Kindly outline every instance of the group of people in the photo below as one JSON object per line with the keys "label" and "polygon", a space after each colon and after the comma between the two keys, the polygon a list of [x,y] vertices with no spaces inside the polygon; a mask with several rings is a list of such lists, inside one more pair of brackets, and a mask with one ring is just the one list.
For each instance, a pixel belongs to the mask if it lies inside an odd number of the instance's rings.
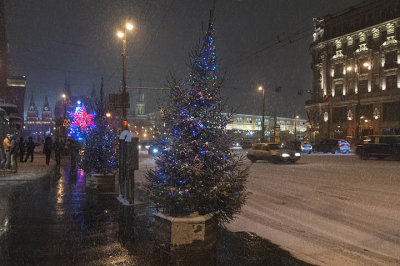
{"label": "group of people", "polygon": [[[34,155],[35,147],[40,145],[33,141],[33,137],[29,137],[26,142],[23,137],[20,137],[18,142],[16,135],[11,134],[7,134],[2,143],[0,154],[1,168],[4,169],[11,169],[15,171],[17,170],[17,162],[19,156],[19,162],[24,163],[30,159],[30,163],[34,161]],[[60,166],[61,156],[62,151],[64,148],[64,142],[57,137],[53,143],[51,137],[46,137],[43,147],[43,152],[46,157],[46,164],[49,165],[52,152],[54,151],[57,166]]]}

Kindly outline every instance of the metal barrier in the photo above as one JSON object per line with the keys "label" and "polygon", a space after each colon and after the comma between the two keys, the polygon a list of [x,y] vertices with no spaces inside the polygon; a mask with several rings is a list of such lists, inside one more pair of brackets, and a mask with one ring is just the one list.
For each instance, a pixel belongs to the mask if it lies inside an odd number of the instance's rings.
{"label": "metal barrier", "polygon": [[119,193],[120,191],[119,200],[124,204],[133,205],[134,201],[134,171],[140,169],[138,164],[139,160],[138,145],[138,138],[133,135],[132,133],[125,129],[120,135],[119,144]]}

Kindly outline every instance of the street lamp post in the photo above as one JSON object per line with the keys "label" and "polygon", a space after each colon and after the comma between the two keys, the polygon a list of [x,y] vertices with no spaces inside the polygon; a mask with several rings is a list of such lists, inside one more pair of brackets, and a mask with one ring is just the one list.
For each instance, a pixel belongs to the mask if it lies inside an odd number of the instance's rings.
{"label": "street lamp post", "polygon": [[260,140],[262,143],[265,142],[265,91],[264,87],[261,86],[257,89],[260,91],[262,91],[263,97],[262,96],[263,101],[262,106],[262,113],[261,130],[261,136]]}
{"label": "street lamp post", "polygon": [[66,95],[64,92],[62,95],[64,108],[64,112],[63,117],[65,121],[66,118]]}
{"label": "street lamp post", "polygon": [[299,118],[298,114],[296,117],[295,115],[295,126],[294,130],[295,128],[294,132],[295,142],[297,139],[297,119],[299,119]]}
{"label": "street lamp post", "polygon": [[[121,83],[122,89],[122,100],[124,104],[125,100],[129,98],[126,91],[127,87],[126,82],[126,65],[127,49],[126,45],[127,41],[127,30],[129,31],[133,30],[134,26],[130,23],[126,23],[124,28],[124,32],[120,31],[117,32],[117,36],[121,39],[122,39],[123,44],[122,59],[122,79]],[[126,121],[127,117],[127,112],[125,104],[124,105],[123,103],[122,114],[123,121]]]}
{"label": "street lamp post", "polygon": [[360,122],[361,116],[360,112],[361,107],[360,98],[360,92],[359,83],[360,79],[361,67],[365,67],[369,69],[371,69],[371,64],[368,62],[364,62],[362,66],[361,66],[360,62],[358,61],[357,60],[355,69],[356,75],[357,95],[357,101],[355,119],[356,124],[355,135],[355,141],[358,142],[360,137]]}

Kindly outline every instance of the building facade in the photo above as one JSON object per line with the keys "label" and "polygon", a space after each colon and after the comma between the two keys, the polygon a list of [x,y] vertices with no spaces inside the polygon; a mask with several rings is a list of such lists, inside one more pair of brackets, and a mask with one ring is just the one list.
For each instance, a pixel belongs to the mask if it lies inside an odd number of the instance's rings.
{"label": "building facade", "polygon": [[[276,137],[276,141],[278,142],[286,140],[294,140],[296,135],[297,139],[308,138],[308,124],[305,119],[297,118],[290,118],[265,116],[264,118],[265,124],[265,135],[270,142],[275,142],[274,137]],[[231,123],[227,124],[226,129],[240,138],[252,138],[256,139],[260,137],[262,116],[261,115],[241,114],[232,114],[231,119]],[[157,125],[157,121],[160,121],[161,117],[159,111],[146,115],[146,119],[143,119],[140,124],[138,120],[130,124],[130,129],[137,134],[140,140],[146,140],[153,139]],[[274,136],[274,128],[276,128],[276,133]]]}
{"label": "building facade", "polygon": [[[308,126],[306,119],[294,118],[275,117],[269,116],[264,117],[265,130],[264,134],[270,142],[278,142],[282,140],[288,140],[296,138],[308,138],[307,132]],[[243,137],[256,138],[260,137],[262,116],[260,115],[238,114],[232,114],[232,122],[228,124],[226,128],[231,131],[235,132]],[[274,131],[275,128],[276,134]]]}
{"label": "building facade", "polygon": [[50,106],[48,102],[47,95],[45,98],[45,102],[42,108],[41,117],[39,117],[39,112],[36,106],[34,101],[33,96],[31,96],[30,103],[27,113],[26,119],[24,125],[24,136],[31,136],[36,138],[34,139],[40,138],[44,138],[45,136],[49,136],[54,135],[55,129],[55,125],[52,114]]}
{"label": "building facade", "polygon": [[311,100],[307,101],[306,107],[312,138],[316,141],[325,138],[345,138],[355,141],[364,135],[375,134],[400,134],[400,73],[399,69],[400,59],[400,2],[396,0],[377,1],[373,0],[368,0],[337,14],[314,19],[314,27],[313,42],[311,46],[313,79],[312,80]]}

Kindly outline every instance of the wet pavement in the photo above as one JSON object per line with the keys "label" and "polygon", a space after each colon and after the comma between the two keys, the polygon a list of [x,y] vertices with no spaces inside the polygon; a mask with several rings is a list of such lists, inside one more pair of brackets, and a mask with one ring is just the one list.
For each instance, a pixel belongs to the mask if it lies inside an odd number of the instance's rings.
{"label": "wet pavement", "polygon": [[116,195],[108,193],[99,193],[86,186],[84,173],[78,170],[75,174],[70,174],[69,167],[64,168],[59,176],[47,177],[32,183],[17,186],[7,192],[7,201],[3,202],[6,220],[1,226],[0,237],[0,265],[165,265],[169,264],[190,265],[306,265],[272,243],[253,234],[243,232],[233,233],[221,228],[218,234],[216,250],[204,260],[200,260],[189,254],[184,254],[177,260],[172,260],[166,255],[155,249],[152,239],[152,226],[154,211],[148,203],[137,204],[134,208],[121,206],[116,199]]}

